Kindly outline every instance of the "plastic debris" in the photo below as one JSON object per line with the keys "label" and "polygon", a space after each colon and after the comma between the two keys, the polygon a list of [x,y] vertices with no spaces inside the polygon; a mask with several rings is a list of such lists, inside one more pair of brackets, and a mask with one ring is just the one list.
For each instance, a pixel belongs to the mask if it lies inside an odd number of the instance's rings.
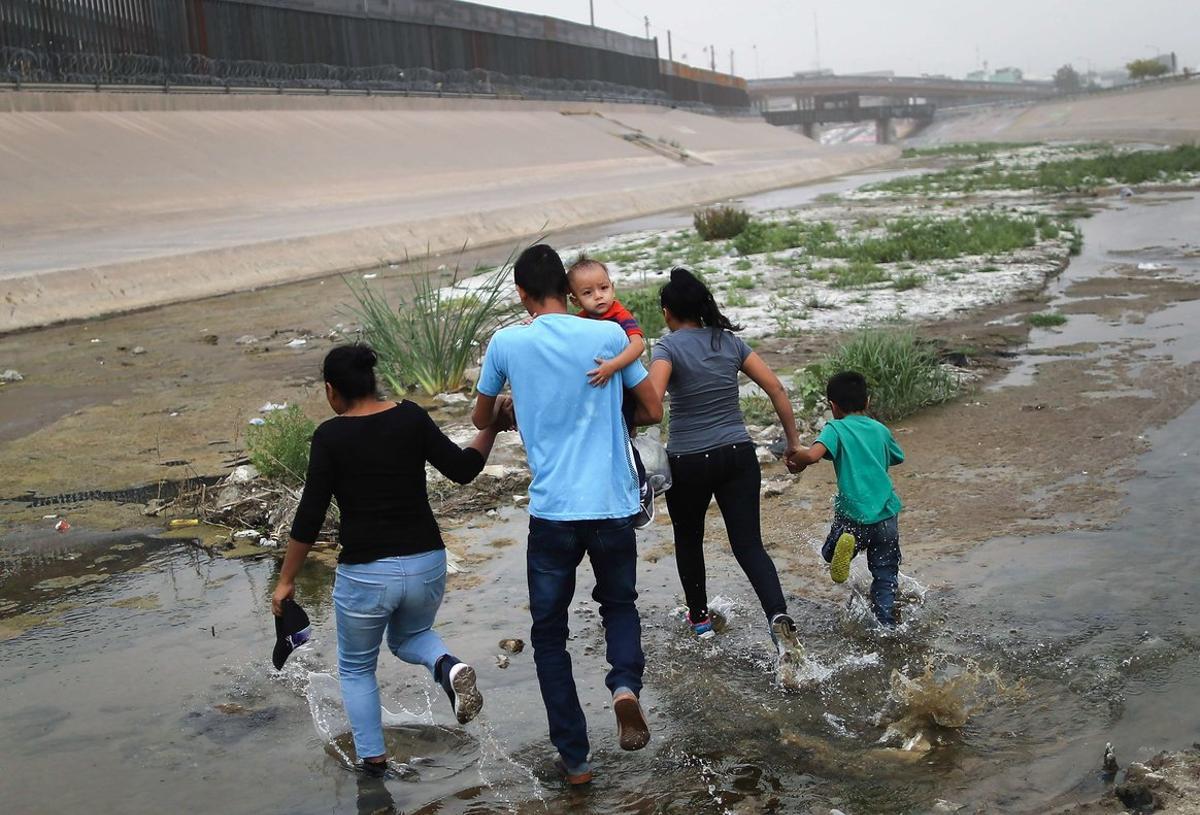
{"label": "plastic debris", "polygon": [[68,531],[72,527],[65,519],[61,519],[55,524],[54,529],[60,533]]}
{"label": "plastic debris", "polygon": [[102,342],[102,338],[89,338],[89,343],[93,344],[97,344]]}
{"label": "plastic debris", "polygon": [[363,280],[370,280],[378,278],[378,273],[367,273],[362,275]]}
{"label": "plastic debris", "polygon": [[142,355],[147,353],[147,349],[144,347],[139,345],[134,347],[131,351],[131,354],[136,355]]}
{"label": "plastic debris", "polygon": [[289,407],[287,402],[277,403],[268,402],[259,408],[259,413],[267,413],[275,411],[285,410]]}
{"label": "plastic debris", "polygon": [[251,539],[260,537],[260,531],[253,529],[245,529],[233,533],[232,538],[235,540]]}
{"label": "plastic debris", "polygon": [[277,541],[271,538],[267,537],[260,537],[258,542],[259,546],[267,548],[275,548],[279,545]]}
{"label": "plastic debris", "polygon": [[258,470],[252,465],[240,465],[234,469],[229,478],[229,482],[237,484],[244,484],[249,483],[258,478],[259,474]]}
{"label": "plastic debris", "polygon": [[171,529],[185,528],[198,526],[200,522],[198,519],[174,519],[168,522],[168,527]]}
{"label": "plastic debris", "polygon": [[510,660],[508,656],[504,655],[496,655],[495,658],[497,668],[502,669],[507,669],[510,664]]}
{"label": "plastic debris", "polygon": [[256,336],[247,334],[239,337],[235,340],[235,345],[250,345],[255,344],[259,341]]}
{"label": "plastic debris", "polygon": [[307,344],[307,340],[303,338],[296,338],[286,343],[287,347],[292,348],[298,348],[303,347]]}
{"label": "plastic debris", "polygon": [[262,426],[266,424],[265,420],[260,417],[254,417],[249,420],[248,424],[254,426]]}
{"label": "plastic debris", "polygon": [[1134,191],[1129,186],[1125,186],[1120,189],[1120,198],[1129,198],[1134,195]]}
{"label": "plastic debris", "polygon": [[470,401],[470,397],[463,393],[459,392],[451,393],[439,393],[434,398],[439,402],[446,405],[466,403]]}
{"label": "plastic debris", "polygon": [[5,369],[0,375],[0,382],[17,382],[22,381],[24,377],[16,369]]}

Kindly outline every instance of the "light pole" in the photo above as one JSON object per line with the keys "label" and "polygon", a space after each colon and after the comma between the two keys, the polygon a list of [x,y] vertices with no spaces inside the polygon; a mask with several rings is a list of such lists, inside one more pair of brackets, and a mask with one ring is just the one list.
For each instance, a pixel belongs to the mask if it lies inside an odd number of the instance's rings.
{"label": "light pole", "polygon": [[755,43],[752,47],[755,63],[755,70],[756,78],[761,79],[761,73],[759,61],[757,45]]}
{"label": "light pole", "polygon": [[594,7],[594,0],[589,0],[589,5],[590,25],[595,28]]}

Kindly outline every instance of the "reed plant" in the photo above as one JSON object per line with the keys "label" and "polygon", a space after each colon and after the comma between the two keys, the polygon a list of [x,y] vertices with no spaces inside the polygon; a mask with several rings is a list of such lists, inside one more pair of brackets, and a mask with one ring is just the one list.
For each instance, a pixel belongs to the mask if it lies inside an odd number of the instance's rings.
{"label": "reed plant", "polygon": [[693,222],[697,234],[705,241],[719,240],[732,238],[741,233],[750,222],[750,215],[744,210],[730,206],[719,206],[699,210],[694,213]]}
{"label": "reed plant", "polygon": [[247,447],[249,460],[262,476],[271,481],[296,486],[303,484],[306,476],[309,460],[311,439],[317,424],[305,415],[297,405],[291,405],[285,409],[270,412],[265,416],[263,424],[249,427],[247,431]]}

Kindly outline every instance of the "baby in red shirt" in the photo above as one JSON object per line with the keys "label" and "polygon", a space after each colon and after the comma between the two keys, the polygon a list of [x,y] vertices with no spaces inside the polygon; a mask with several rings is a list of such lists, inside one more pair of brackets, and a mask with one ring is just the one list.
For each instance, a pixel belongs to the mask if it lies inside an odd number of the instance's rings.
{"label": "baby in red shirt", "polygon": [[[615,291],[606,266],[599,261],[580,256],[567,270],[571,301],[580,308],[579,317],[614,321],[626,332],[628,343],[626,349],[612,359],[600,361],[598,367],[587,372],[591,384],[598,387],[606,384],[613,375],[641,357],[645,350],[644,334],[636,319],[615,297]],[[630,446],[638,478],[641,508],[635,523],[638,529],[650,524],[654,516],[654,492],[648,481],[637,447]],[[623,413],[631,437],[637,434],[632,418],[634,400],[626,398],[623,405]]]}
{"label": "baby in red shirt", "polygon": [[645,350],[644,334],[636,319],[615,297],[615,291],[606,266],[601,262],[581,256],[567,271],[571,301],[580,308],[579,317],[615,321],[626,333],[630,345],[621,354],[600,364],[598,368],[588,372],[592,386],[602,386],[616,373],[641,357]]}

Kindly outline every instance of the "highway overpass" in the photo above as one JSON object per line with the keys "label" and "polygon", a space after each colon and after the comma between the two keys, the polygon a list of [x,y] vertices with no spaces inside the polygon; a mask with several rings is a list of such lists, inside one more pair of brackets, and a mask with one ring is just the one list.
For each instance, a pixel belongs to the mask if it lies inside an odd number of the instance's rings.
{"label": "highway overpass", "polygon": [[754,105],[763,111],[769,108],[772,100],[790,100],[798,109],[814,107],[813,100],[829,95],[856,94],[869,97],[880,97],[896,102],[919,100],[944,105],[952,102],[993,101],[1004,99],[1036,99],[1054,95],[1056,90],[1051,82],[1024,81],[1008,83],[928,77],[829,75],[800,75],[796,76],[751,80],[747,81],[747,90]]}

